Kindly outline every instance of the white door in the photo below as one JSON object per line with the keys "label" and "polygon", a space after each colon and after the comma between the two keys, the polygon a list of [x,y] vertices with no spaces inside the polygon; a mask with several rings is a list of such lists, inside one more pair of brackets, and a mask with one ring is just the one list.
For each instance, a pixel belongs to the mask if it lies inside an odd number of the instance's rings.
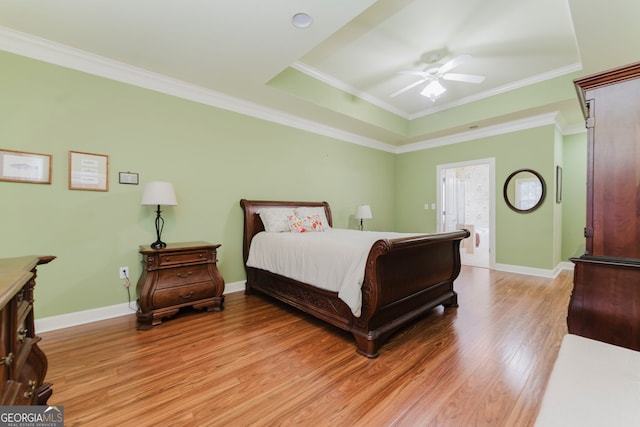
{"label": "white door", "polygon": [[440,184],[438,190],[438,230],[443,231],[451,231],[464,228],[470,230],[471,236],[463,241],[461,245],[461,256],[462,264],[480,267],[489,268],[495,263],[492,248],[494,237],[494,216],[493,212],[494,200],[494,159],[482,159],[482,160],[438,166],[438,179]]}

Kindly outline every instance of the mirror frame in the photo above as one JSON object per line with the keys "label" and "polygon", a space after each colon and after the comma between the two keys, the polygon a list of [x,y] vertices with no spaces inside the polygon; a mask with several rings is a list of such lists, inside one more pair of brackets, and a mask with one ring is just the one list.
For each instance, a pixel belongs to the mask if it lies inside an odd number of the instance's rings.
{"label": "mirror frame", "polygon": [[[505,181],[503,189],[503,195],[505,202],[509,208],[518,213],[528,213],[533,211],[537,209],[541,206],[545,199],[546,195],[546,184],[541,174],[534,170],[526,168],[522,168],[524,169],[519,169],[510,174]],[[511,202],[508,197],[507,190],[509,184],[514,176],[522,172],[528,172],[536,176],[539,180],[541,184],[542,188],[542,192],[539,201],[535,205],[528,209],[520,209],[514,206]]]}

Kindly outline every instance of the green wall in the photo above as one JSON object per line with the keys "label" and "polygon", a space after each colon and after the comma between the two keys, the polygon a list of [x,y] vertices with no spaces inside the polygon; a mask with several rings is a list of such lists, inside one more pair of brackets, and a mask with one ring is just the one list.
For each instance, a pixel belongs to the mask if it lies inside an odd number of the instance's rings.
{"label": "green wall", "polygon": [[[394,224],[395,155],[222,110],[6,53],[0,53],[0,148],[52,154],[52,185],[0,182],[0,197],[2,201],[2,241],[0,258],[34,254],[58,256],[57,260],[41,269],[36,295],[37,317],[45,317],[128,302],[127,292],[118,278],[118,266],[129,265],[133,284],[141,272],[138,246],[155,240],[153,207],[140,205],[143,183],[154,180],[167,180],[174,184],[179,206],[164,208],[165,226],[162,240],[169,242],[203,240],[221,244],[219,268],[227,283],[244,280],[242,257],[242,213],[239,203],[240,198],[302,200],[326,200],[331,204],[336,226],[357,228],[353,215],[357,204],[370,203],[376,214],[367,226],[378,229],[392,229]],[[109,192],[68,190],[68,154],[69,150],[109,155]],[[140,173],[140,186],[117,184],[120,170]]]}
{"label": "green wall", "polygon": [[563,260],[583,254],[585,249],[584,229],[586,225],[586,202],[587,136],[586,132],[577,134],[565,136],[563,147],[563,180],[562,203],[563,207],[562,214],[562,256]]}
{"label": "green wall", "polygon": [[302,93],[306,101],[357,119],[401,135],[408,135],[409,121],[379,107],[318,80],[295,69],[287,68],[267,84],[293,96],[298,96]]}
{"label": "green wall", "polygon": [[[138,246],[155,240],[153,207],[139,205],[144,182],[163,179],[174,183],[179,206],[164,208],[165,227],[162,239],[168,242],[203,240],[221,244],[219,267],[227,283],[243,281],[241,198],[301,200],[327,200],[332,206],[335,227],[358,228],[353,216],[357,204],[370,204],[375,217],[367,222],[367,229],[434,232],[436,227],[435,211],[422,209],[425,202],[436,203],[436,165],[490,157],[496,158],[496,262],[545,269],[555,268],[559,257],[566,259],[582,241],[585,201],[576,188],[584,187],[586,152],[583,135],[561,138],[552,125],[447,146],[398,155],[341,141],[7,53],[0,53],[0,148],[52,154],[52,185],[0,182],[2,224],[0,258],[27,255],[56,255],[59,259],[41,269],[36,295],[36,314],[40,318],[126,303],[129,297],[118,276],[118,267],[128,265],[133,284],[131,299],[136,299],[134,287],[141,270]],[[513,170],[525,167],[536,169],[544,176],[550,193],[540,210],[520,216],[507,208],[501,199],[503,181]],[[68,154],[70,150],[109,155],[109,192],[68,190]],[[562,205],[554,202],[555,165],[563,161],[565,190]],[[140,173],[140,186],[117,184],[120,171]]]}
{"label": "green wall", "polygon": [[[436,202],[437,196],[435,183],[438,165],[495,157],[496,233],[496,263],[545,269],[554,269],[560,260],[560,251],[554,248],[561,246],[561,235],[557,228],[560,224],[556,218],[560,218],[554,197],[555,181],[555,166],[559,160],[557,147],[558,141],[555,126],[550,125],[541,127],[494,136],[458,144],[438,147],[399,155],[397,163],[397,230],[402,231],[418,230],[435,233],[437,225],[436,210],[423,210],[423,204]],[[522,167],[537,170],[544,177],[547,187],[547,196],[539,209],[527,214],[520,214],[508,209],[502,198],[502,186],[509,174]]]}
{"label": "green wall", "polygon": [[[409,135],[420,135],[426,132],[436,132],[454,126],[458,126],[462,123],[474,123],[481,124],[485,120],[497,117],[503,117],[506,121],[515,112],[529,111],[531,116],[537,115],[536,108],[550,104],[558,104],[564,101],[577,102],[574,87],[572,81],[581,75],[580,73],[573,73],[520,88],[468,103],[433,114],[416,119],[411,122]],[[468,130],[465,126],[461,131]]]}

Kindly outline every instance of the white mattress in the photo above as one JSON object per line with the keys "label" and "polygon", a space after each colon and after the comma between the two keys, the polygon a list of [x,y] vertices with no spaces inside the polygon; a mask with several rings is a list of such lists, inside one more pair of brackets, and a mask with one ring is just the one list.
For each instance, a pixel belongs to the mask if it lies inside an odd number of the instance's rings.
{"label": "white mattress", "polygon": [[569,427],[640,426],[640,352],[574,335],[568,334],[564,338],[547,387],[535,426],[540,427]]}
{"label": "white mattress", "polygon": [[359,317],[361,312],[361,288],[364,278],[366,260],[371,247],[378,239],[389,239],[412,236],[417,234],[384,232],[361,231],[333,228],[323,232],[295,233],[286,232],[280,233],[261,232],[254,236],[251,243],[247,264],[250,267],[258,268],[327,290],[337,292],[339,298],[349,306],[354,316]]}

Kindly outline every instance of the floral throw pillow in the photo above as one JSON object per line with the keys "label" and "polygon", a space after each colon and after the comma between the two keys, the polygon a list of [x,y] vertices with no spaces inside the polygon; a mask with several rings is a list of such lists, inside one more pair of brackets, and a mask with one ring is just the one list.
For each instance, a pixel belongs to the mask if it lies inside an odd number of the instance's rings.
{"label": "floral throw pillow", "polygon": [[321,232],[325,231],[325,227],[319,215],[314,215],[308,216],[301,218],[295,215],[292,215],[288,217],[289,226],[291,231],[299,233],[308,232]]}
{"label": "floral throw pillow", "polygon": [[304,217],[315,215],[319,215],[320,219],[322,222],[325,230],[330,228],[329,223],[326,216],[324,207],[297,207],[294,211],[295,215],[301,218],[306,218]]}

